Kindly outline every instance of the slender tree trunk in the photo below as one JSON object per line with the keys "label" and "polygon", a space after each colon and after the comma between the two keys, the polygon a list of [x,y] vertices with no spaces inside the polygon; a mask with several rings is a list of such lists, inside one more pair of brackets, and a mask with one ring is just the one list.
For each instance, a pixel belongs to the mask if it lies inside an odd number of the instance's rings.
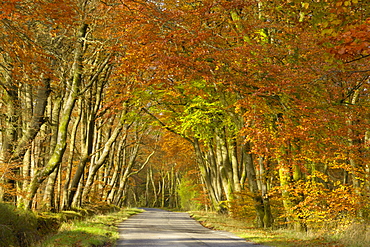
{"label": "slender tree trunk", "polygon": [[197,139],[195,139],[193,143],[195,152],[196,154],[198,166],[199,166],[201,174],[203,178],[212,203],[213,208],[218,209],[219,205],[220,200],[221,202],[221,197],[222,196],[217,193],[216,194],[217,188],[215,188],[215,184],[213,183],[214,179],[218,179],[216,178],[212,178],[209,169],[207,168],[206,161],[203,155],[201,150],[200,145]]}
{"label": "slender tree trunk", "polygon": [[232,142],[231,144],[230,142],[230,148],[229,146],[230,151],[231,161],[232,165],[233,177],[235,192],[241,192],[242,187],[240,181],[240,171],[239,164],[237,156],[237,151],[236,142]]}
{"label": "slender tree trunk", "polygon": [[269,198],[268,193],[269,188],[267,176],[265,166],[265,162],[269,161],[265,161],[263,157],[259,157],[259,174],[258,179],[261,183],[261,194],[263,203],[264,213],[263,221],[263,225],[265,228],[270,227],[272,226],[273,220],[273,216],[271,211],[271,207]]}
{"label": "slender tree trunk", "polygon": [[[66,167],[66,173],[65,182],[62,191],[62,195],[63,201],[61,207],[61,208],[66,209],[64,210],[70,209],[71,204],[70,199],[70,197],[74,198],[71,194],[75,192],[73,185],[73,183],[71,186],[71,178],[73,165],[75,150],[75,146],[78,127],[80,123],[82,115],[82,107],[81,102],[79,105],[80,111],[77,118],[76,118],[71,131],[71,138],[69,143],[70,145],[69,154]],[[81,174],[82,176],[82,171]]]}
{"label": "slender tree trunk", "polygon": [[156,204],[158,200],[158,196],[157,192],[154,178],[153,171],[152,167],[150,165],[149,170],[149,175],[151,182],[151,184],[153,188],[153,192],[154,200],[153,199],[151,207],[155,207]]}
{"label": "slender tree trunk", "polygon": [[210,144],[209,150],[208,151],[208,155],[205,160],[208,168],[214,190],[215,190],[215,194],[217,198],[217,206],[224,198],[223,189],[223,185],[221,176],[221,172],[219,168],[219,165],[215,151],[214,145]]}
{"label": "slender tree trunk", "polygon": [[43,203],[43,209],[46,211],[56,212],[55,197],[55,188],[57,177],[60,171],[60,165],[58,165],[56,169],[49,175],[47,183],[45,187],[42,203]]}
{"label": "slender tree trunk", "polygon": [[[51,108],[49,116],[51,123],[51,124],[50,128],[47,128],[47,132],[50,136],[50,142],[48,148],[48,158],[52,155],[57,142],[58,132],[58,128],[57,128],[59,121],[60,112],[61,106],[61,98],[59,97],[52,101],[54,104]],[[50,176],[47,181],[46,187],[44,192],[43,201],[42,199],[44,209],[47,211],[55,211],[55,206],[53,201],[54,197],[54,189],[55,181],[57,174],[56,170],[60,170],[56,169]],[[59,164],[58,167],[59,168]]]}
{"label": "slender tree trunk", "polygon": [[138,142],[133,148],[130,152],[130,156],[129,157],[123,173],[119,180],[120,181],[119,186],[119,188],[117,192],[117,195],[119,199],[124,197],[124,193],[125,189],[127,186],[129,178],[133,175],[138,173],[143,169],[144,169],[150,160],[150,159],[154,153],[154,151],[150,154],[149,154],[144,162],[138,167],[136,171],[133,172],[132,170],[136,162],[136,159],[138,155],[140,144],[140,140],[138,140]]}
{"label": "slender tree trunk", "polygon": [[78,95],[81,82],[82,74],[83,48],[85,42],[84,39],[86,35],[88,26],[87,24],[83,24],[79,29],[78,38],[79,38],[75,53],[73,68],[73,74],[72,83],[69,95],[65,103],[62,114],[59,124],[58,133],[58,140],[52,156],[50,157],[49,161],[45,167],[41,170],[36,173],[34,178],[31,180],[28,191],[28,199],[27,208],[31,208],[33,199],[37,191],[41,184],[55,169],[60,163],[64,154],[67,142],[67,138],[68,128],[71,117],[72,112]]}
{"label": "slender tree trunk", "polygon": [[150,205],[150,201],[149,197],[150,193],[149,189],[150,183],[150,177],[149,168],[146,173],[146,177],[145,192],[144,198],[145,202],[145,207],[148,207]]}
{"label": "slender tree trunk", "polygon": [[14,179],[10,179],[15,177],[15,174],[19,168],[16,163],[12,162],[11,154],[15,148],[15,145],[17,141],[17,133],[19,126],[18,127],[19,122],[18,109],[20,109],[19,104],[19,100],[18,96],[17,89],[11,82],[11,78],[9,76],[6,80],[6,82],[9,86],[4,93],[3,99],[6,104],[5,122],[5,126],[4,130],[2,134],[2,151],[0,159],[2,166],[3,173],[0,178],[0,182],[5,183],[3,184],[9,188],[4,189],[4,186],[0,186],[0,201],[5,201],[9,202],[16,203],[15,189],[16,183]]}
{"label": "slender tree trunk", "polygon": [[126,113],[124,110],[121,114],[118,125],[116,127],[105,144],[102,152],[98,160],[93,164],[91,164],[89,171],[87,180],[83,193],[82,197],[87,199],[87,195],[90,193],[92,184],[93,184],[95,176],[97,173],[99,169],[104,163],[109,154],[109,152],[113,144],[116,140],[121,131],[122,130],[126,115]]}
{"label": "slender tree trunk", "polygon": [[121,157],[125,157],[125,151],[126,147],[124,147],[126,144],[128,127],[125,128],[125,133],[126,133],[119,143],[117,150],[117,154],[114,161],[115,165],[116,166],[110,183],[109,186],[111,189],[109,193],[108,192],[107,201],[108,203],[112,203],[114,200],[115,195],[118,193],[119,189],[120,174],[124,173],[123,172],[123,167],[125,163],[124,159]]}
{"label": "slender tree trunk", "polygon": [[[71,208],[75,196],[84,171],[87,163],[90,161],[92,149],[93,142],[94,128],[94,117],[90,115],[88,117],[87,112],[85,112],[81,109],[80,116],[83,120],[82,123],[81,140],[81,144],[82,150],[81,157],[78,164],[75,172],[73,178],[68,187],[69,192],[66,198],[64,207],[67,209]],[[78,123],[76,121],[76,129]],[[67,187],[67,184],[64,186]],[[81,103],[81,107],[82,109],[82,105]]]}
{"label": "slender tree trunk", "polygon": [[29,122],[29,126],[22,136],[17,145],[17,146],[12,155],[12,159],[15,160],[20,159],[18,158],[23,157],[30,145],[30,143],[35,137],[39,131],[42,125],[45,121],[44,116],[47,103],[50,92],[50,78],[43,79],[41,84],[38,88],[35,97],[35,103],[33,107],[33,111],[32,116]]}
{"label": "slender tree trunk", "polygon": [[268,226],[264,224],[265,212],[265,210],[261,192],[258,185],[255,167],[252,154],[250,152],[251,146],[250,148],[251,143],[246,143],[243,150],[244,154],[243,154],[246,170],[248,186],[249,189],[252,194],[253,199],[255,202],[256,217],[257,227],[268,227]]}

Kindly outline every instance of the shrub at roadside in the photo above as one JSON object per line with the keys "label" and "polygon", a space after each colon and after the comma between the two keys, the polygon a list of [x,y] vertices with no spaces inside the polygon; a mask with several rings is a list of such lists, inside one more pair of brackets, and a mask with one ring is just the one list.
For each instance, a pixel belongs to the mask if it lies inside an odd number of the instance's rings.
{"label": "shrub at roadside", "polygon": [[19,246],[24,247],[31,246],[35,242],[39,240],[41,236],[37,229],[38,229],[38,221],[36,216],[32,212],[16,208],[10,205],[0,203],[0,246],[13,246],[17,247]]}

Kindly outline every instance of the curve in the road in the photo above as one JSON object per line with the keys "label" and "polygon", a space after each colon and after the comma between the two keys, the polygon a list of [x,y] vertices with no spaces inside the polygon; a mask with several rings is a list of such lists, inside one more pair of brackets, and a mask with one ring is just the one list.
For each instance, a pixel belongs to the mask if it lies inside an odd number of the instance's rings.
{"label": "curve in the road", "polygon": [[[159,209],[145,208],[143,213],[133,216],[119,225],[120,239],[117,243],[117,247],[129,246],[133,247],[160,246],[182,247],[189,246],[193,247],[198,246],[227,247],[249,247],[256,246],[256,244],[246,242],[246,240],[227,232],[210,230],[202,226],[194,220],[186,213],[171,212]],[[263,247],[261,244],[259,247]]]}

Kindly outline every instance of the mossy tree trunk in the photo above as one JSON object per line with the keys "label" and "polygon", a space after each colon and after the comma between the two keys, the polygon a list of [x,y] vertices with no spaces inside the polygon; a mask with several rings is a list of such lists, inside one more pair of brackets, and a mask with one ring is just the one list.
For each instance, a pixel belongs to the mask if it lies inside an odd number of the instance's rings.
{"label": "mossy tree trunk", "polygon": [[57,143],[55,148],[48,162],[44,168],[36,172],[29,185],[28,191],[28,195],[26,207],[31,208],[33,199],[36,195],[37,191],[41,184],[56,168],[62,160],[66,147],[67,143],[68,129],[71,118],[71,115],[73,110],[79,93],[82,77],[82,72],[83,50],[88,27],[88,24],[82,24],[77,35],[78,39],[74,55],[73,72],[72,80],[71,85],[69,89],[69,94],[66,100],[61,114],[61,118],[59,122]]}

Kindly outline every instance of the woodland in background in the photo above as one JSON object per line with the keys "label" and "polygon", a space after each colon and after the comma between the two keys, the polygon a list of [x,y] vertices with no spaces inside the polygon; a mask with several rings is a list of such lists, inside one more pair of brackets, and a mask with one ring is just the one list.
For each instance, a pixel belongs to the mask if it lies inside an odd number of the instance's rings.
{"label": "woodland in background", "polygon": [[28,209],[60,211],[92,204],[106,203],[121,206],[167,207],[188,209],[212,209],[253,220],[258,228],[285,225],[300,230],[319,227],[326,223],[336,226],[369,219],[370,173],[370,63],[370,3],[366,0],[269,0],[210,0],[188,1],[166,0],[57,0],[6,0],[0,4],[0,189],[1,201]]}

